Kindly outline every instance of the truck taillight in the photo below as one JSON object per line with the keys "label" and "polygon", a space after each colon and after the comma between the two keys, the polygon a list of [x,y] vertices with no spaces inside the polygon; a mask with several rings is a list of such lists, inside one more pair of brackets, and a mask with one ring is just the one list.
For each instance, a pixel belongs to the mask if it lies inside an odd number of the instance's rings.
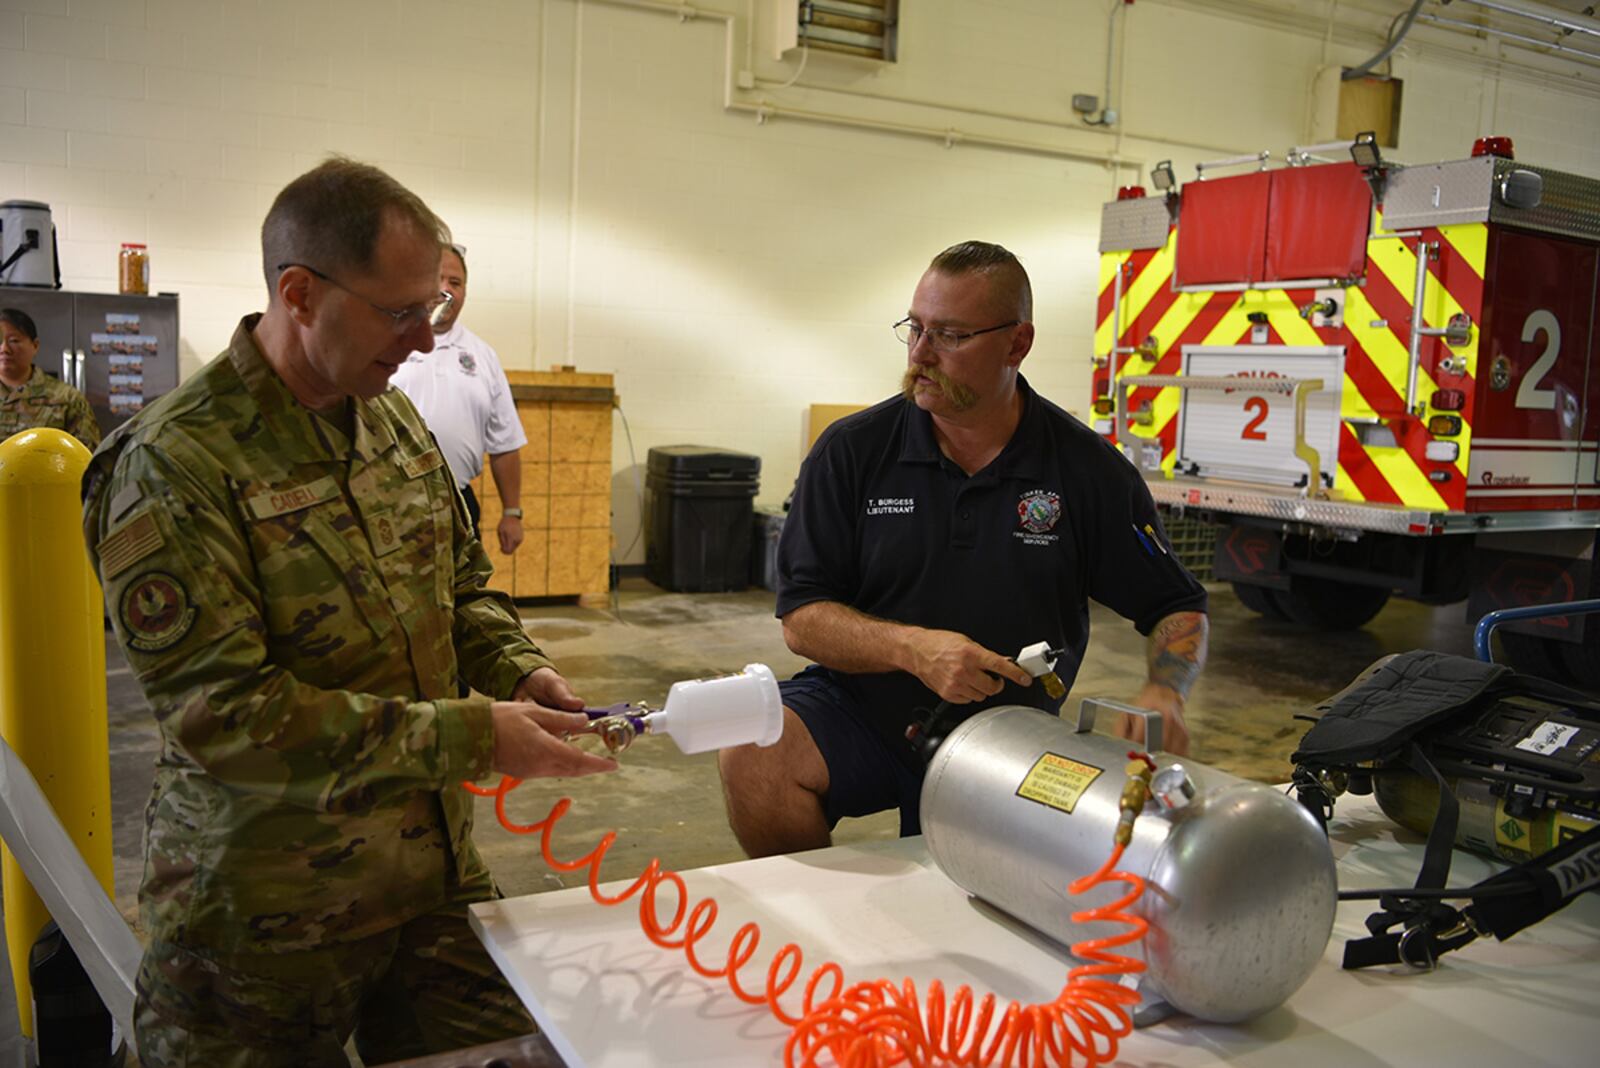
{"label": "truck taillight", "polygon": [[1433,415],[1428,422],[1428,429],[1431,435],[1442,437],[1454,436],[1460,433],[1462,426],[1461,417],[1449,415]]}
{"label": "truck taillight", "polygon": [[1119,187],[1117,198],[1119,201],[1123,200],[1144,198],[1146,195],[1145,187],[1138,185]]}
{"label": "truck taillight", "polygon": [[1491,156],[1514,160],[1514,146],[1511,138],[1504,136],[1487,136],[1476,139],[1473,145],[1471,153],[1472,157]]}
{"label": "truck taillight", "polygon": [[1093,409],[1095,414],[1103,416],[1112,414],[1114,409],[1114,403],[1112,399],[1108,397],[1097,397],[1093,403]]}
{"label": "truck taillight", "polygon": [[1442,463],[1452,463],[1456,461],[1459,455],[1459,444],[1451,441],[1429,441],[1425,447],[1425,457],[1428,461]]}
{"label": "truck taillight", "polygon": [[1434,392],[1431,399],[1432,407],[1441,411],[1459,411],[1464,407],[1465,395],[1464,390],[1454,389],[1439,389]]}

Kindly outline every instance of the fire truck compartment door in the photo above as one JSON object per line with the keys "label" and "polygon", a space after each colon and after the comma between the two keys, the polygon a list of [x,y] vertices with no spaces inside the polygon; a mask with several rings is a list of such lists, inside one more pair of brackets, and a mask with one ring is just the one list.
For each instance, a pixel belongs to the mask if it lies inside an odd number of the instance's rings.
{"label": "fire truck compartment door", "polygon": [[[1181,401],[1175,453],[1179,469],[1203,477],[1215,477],[1286,486],[1302,485],[1307,465],[1295,455],[1295,417],[1293,397],[1285,393],[1193,391],[1186,391]],[[1184,375],[1259,378],[1322,379],[1325,387],[1307,398],[1306,441],[1318,451],[1324,486],[1331,485],[1336,473],[1340,427],[1340,390],[1344,376],[1345,349],[1341,346],[1329,347],[1255,345],[1251,346],[1184,346]]]}
{"label": "fire truck compartment door", "polygon": [[1590,243],[1490,226],[1483,323],[1476,373],[1478,396],[1474,409],[1466,495],[1469,511],[1597,507],[1597,455],[1600,450],[1600,368],[1596,364],[1600,341],[1594,325],[1600,293],[1600,249]]}

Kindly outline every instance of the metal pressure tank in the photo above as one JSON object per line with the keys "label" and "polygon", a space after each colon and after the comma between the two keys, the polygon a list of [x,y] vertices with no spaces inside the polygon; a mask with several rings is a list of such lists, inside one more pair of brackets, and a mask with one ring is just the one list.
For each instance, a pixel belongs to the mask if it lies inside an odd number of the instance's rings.
{"label": "metal pressure tank", "polygon": [[[1309,977],[1329,941],[1337,900],[1335,863],[1322,827],[1299,803],[1277,791],[1199,764],[1158,760],[1152,799],[1138,819],[1118,869],[1146,878],[1145,894],[1126,910],[1149,921],[1147,938],[1117,951],[1147,962],[1140,991],[1198,1018],[1219,1022],[1243,1021],[1281,1004]],[[962,723],[943,741],[930,763],[921,798],[921,823],[928,850],[943,872],[966,891],[1064,945],[1114,935],[1127,928],[1115,923],[1073,923],[1071,914],[1115,901],[1127,892],[1126,884],[1110,881],[1074,897],[1066,887],[1103,865],[1112,848],[1130,742],[1089,733],[1097,702],[1086,702],[1077,726],[1032,708],[1013,706],[987,710]]]}

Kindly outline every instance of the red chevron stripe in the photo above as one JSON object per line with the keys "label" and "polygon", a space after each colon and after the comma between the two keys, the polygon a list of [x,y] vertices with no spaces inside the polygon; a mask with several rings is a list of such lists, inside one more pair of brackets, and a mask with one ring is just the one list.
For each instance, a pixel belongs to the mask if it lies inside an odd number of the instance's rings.
{"label": "red chevron stripe", "polygon": [[1342,423],[1339,446],[1339,462],[1366,500],[1379,503],[1399,503],[1399,497],[1366,453],[1354,431],[1348,423]]}

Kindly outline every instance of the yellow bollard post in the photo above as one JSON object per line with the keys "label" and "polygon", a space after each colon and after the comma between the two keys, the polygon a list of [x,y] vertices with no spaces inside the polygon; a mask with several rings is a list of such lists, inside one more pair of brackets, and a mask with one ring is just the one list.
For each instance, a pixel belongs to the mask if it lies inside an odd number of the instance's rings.
{"label": "yellow bollard post", "polygon": [[[52,427],[21,431],[0,444],[0,732],[32,772],[88,865],[109,896],[114,896],[104,629],[101,592],[83,544],[79,487],[91,453],[73,437]],[[8,850],[0,851],[7,942],[24,1035],[35,1036],[27,955],[50,917]]]}

